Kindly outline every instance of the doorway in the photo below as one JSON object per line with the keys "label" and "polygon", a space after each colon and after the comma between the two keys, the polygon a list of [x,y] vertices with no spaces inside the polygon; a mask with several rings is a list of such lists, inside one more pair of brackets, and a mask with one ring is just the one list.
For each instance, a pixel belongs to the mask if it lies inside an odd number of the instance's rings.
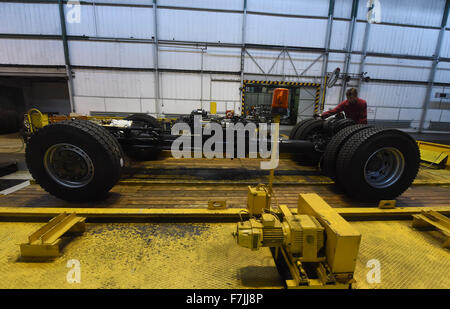
{"label": "doorway", "polygon": [[243,115],[247,116],[253,113],[257,113],[266,117],[270,117],[273,90],[280,87],[289,89],[288,102],[289,102],[287,114],[282,116],[280,120],[281,124],[292,125],[305,118],[311,118],[318,107],[318,96],[320,92],[320,84],[310,83],[280,82],[276,81],[244,81],[243,102],[242,107]]}

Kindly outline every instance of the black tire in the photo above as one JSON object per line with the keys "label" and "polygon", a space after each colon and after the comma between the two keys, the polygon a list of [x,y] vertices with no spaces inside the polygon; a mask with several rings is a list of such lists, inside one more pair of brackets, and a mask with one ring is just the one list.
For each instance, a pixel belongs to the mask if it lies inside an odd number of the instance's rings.
{"label": "black tire", "polygon": [[[393,129],[389,129],[369,128],[369,129],[358,132],[350,137],[343,145],[339,152],[336,165],[337,171],[337,179],[340,185],[349,195],[361,200],[370,201],[388,200],[394,199],[401,194],[412,184],[418,172],[420,160],[420,154],[419,149],[414,139],[406,133]],[[396,168],[396,177],[392,176],[387,183],[383,183],[382,187],[370,183],[375,181],[370,174],[372,170],[367,173],[367,167],[373,166],[370,158],[379,158],[375,153],[381,154],[382,159],[377,162],[378,166],[396,166],[396,163],[385,165],[389,162],[378,162],[381,161],[389,161],[383,152],[387,150],[396,154],[402,163],[403,168]],[[389,175],[390,171],[381,173],[382,177],[386,177],[385,174]]]}
{"label": "black tire", "polygon": [[336,134],[343,129],[347,127],[355,124],[354,120],[347,118],[346,119],[342,119],[335,121],[332,125],[332,134],[334,135]]}
{"label": "black tire", "polygon": [[[28,168],[32,176],[43,189],[57,197],[69,201],[85,202],[103,199],[120,178],[123,165],[123,159],[121,147],[108,130],[96,124],[83,120],[69,120],[47,125],[31,136],[28,142],[25,155]],[[73,182],[75,176],[71,162],[60,159],[59,168],[64,170],[65,175],[61,176],[54,170],[56,165],[55,160],[48,159],[52,149],[61,149],[61,145],[70,145],[64,147],[73,148],[84,153],[84,158],[89,159],[89,164],[79,164],[83,166],[92,165],[89,179],[82,182]],[[74,158],[74,162],[82,162],[82,156]],[[74,157],[72,153],[69,157]]]}
{"label": "black tire", "polygon": [[296,140],[305,140],[311,137],[312,134],[318,131],[322,131],[323,129],[323,125],[324,121],[319,119],[312,119],[312,121],[306,122],[301,126],[298,128],[294,136],[295,141]]}
{"label": "black tire", "polygon": [[[312,137],[316,133],[323,132],[323,125],[324,121],[320,119],[312,119],[312,121],[306,122],[301,126],[297,130],[294,137],[295,140],[308,140],[313,141]],[[294,156],[294,160],[301,164],[308,165],[317,165],[320,160],[322,153],[318,151],[314,151],[314,152],[302,154],[298,154]]]}
{"label": "black tire", "polygon": [[332,118],[324,120],[323,127],[324,131],[330,134],[331,135],[332,135],[332,131],[333,123],[338,120],[334,119],[336,118]]}
{"label": "black tire", "polygon": [[[145,149],[141,148],[125,147],[125,152],[128,157],[135,161],[149,161],[158,159],[160,154],[162,150],[154,147]],[[155,117],[145,114],[133,114],[133,115],[126,117],[125,120],[130,120],[134,121],[133,126],[141,126],[146,125],[152,128],[162,128],[161,124],[158,121]]]}
{"label": "black tire", "polygon": [[371,126],[360,124],[358,125],[354,125],[344,128],[331,138],[330,142],[328,143],[325,151],[323,157],[321,164],[322,173],[336,181],[336,162],[338,154],[342,146],[351,136],[360,131],[366,129],[371,128]]}
{"label": "black tire", "polygon": [[161,128],[161,125],[158,120],[154,117],[150,115],[146,114],[134,114],[125,118],[125,120],[130,120],[138,122],[148,123],[149,124],[154,128]]}
{"label": "black tire", "polygon": [[306,119],[297,123],[292,129],[289,135],[289,139],[295,139],[295,136],[298,129],[303,126],[315,120],[316,119]]}

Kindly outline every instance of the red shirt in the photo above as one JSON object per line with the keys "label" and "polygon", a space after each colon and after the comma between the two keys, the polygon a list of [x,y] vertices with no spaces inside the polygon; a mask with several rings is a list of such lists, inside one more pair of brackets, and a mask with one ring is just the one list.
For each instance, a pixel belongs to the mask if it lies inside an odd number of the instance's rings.
{"label": "red shirt", "polygon": [[322,116],[324,119],[329,117],[340,112],[344,111],[347,118],[354,120],[356,124],[367,124],[367,103],[364,99],[357,98],[357,100],[355,103],[351,103],[347,100],[342,102],[333,109],[329,111],[322,113]]}

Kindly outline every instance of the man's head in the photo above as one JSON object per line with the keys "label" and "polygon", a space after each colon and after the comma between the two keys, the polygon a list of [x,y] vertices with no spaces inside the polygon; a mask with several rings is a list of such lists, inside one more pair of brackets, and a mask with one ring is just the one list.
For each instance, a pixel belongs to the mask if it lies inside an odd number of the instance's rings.
{"label": "man's head", "polygon": [[358,95],[357,89],[353,88],[351,88],[347,90],[346,93],[347,100],[351,103],[352,103],[356,102]]}

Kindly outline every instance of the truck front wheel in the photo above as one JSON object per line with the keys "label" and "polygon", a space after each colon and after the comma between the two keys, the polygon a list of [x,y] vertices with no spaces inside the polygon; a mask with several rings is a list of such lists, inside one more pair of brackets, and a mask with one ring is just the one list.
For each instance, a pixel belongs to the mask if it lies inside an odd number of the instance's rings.
{"label": "truck front wheel", "polygon": [[117,141],[105,128],[85,120],[70,120],[52,124],[44,127],[30,137],[26,150],[26,162],[32,176],[41,187],[52,195],[65,200],[82,202],[103,199],[120,178],[122,168],[124,163],[121,148]]}

